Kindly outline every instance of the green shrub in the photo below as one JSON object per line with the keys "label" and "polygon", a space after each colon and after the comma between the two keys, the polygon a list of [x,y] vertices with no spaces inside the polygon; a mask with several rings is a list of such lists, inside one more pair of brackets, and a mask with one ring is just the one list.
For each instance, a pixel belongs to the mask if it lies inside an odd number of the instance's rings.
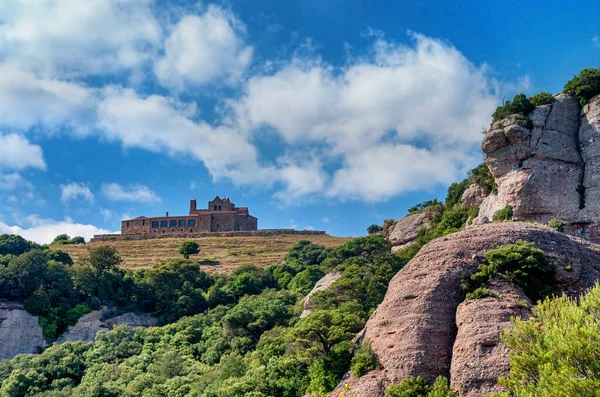
{"label": "green shrub", "polygon": [[367,229],[368,234],[374,234],[379,232],[383,230],[383,228],[379,225],[375,224],[371,224]]}
{"label": "green shrub", "polygon": [[422,211],[426,209],[430,209],[434,207],[441,206],[442,204],[441,202],[436,199],[432,199],[434,200],[429,200],[418,204],[408,209],[409,214],[411,214]]}
{"label": "green shrub", "polygon": [[529,101],[535,106],[547,105],[552,103],[556,100],[552,94],[548,92],[541,92],[539,93],[534,95],[530,97],[529,96]]}
{"label": "green shrub", "polygon": [[521,93],[522,94],[518,94],[514,97],[512,102],[506,100],[505,103],[497,108],[494,112],[492,116],[494,122],[504,119],[512,115],[520,115],[526,117],[535,109],[535,105],[531,103],[525,95]]}
{"label": "green shrub", "polygon": [[566,222],[563,221],[555,218],[552,218],[548,223],[548,225],[549,227],[554,229],[559,232],[564,232],[566,226]]}
{"label": "green shrub", "polygon": [[566,296],[546,300],[533,308],[531,317],[527,320],[515,319],[512,330],[503,334],[502,341],[509,350],[510,371],[507,377],[500,379],[500,384],[507,388],[507,395],[518,397],[533,396],[597,396],[600,389],[600,328],[598,320],[600,312],[600,286],[597,285],[577,300]]}
{"label": "green shrub", "polygon": [[199,253],[200,251],[200,247],[198,243],[194,241],[184,241],[180,246],[178,251],[185,259],[189,259],[190,255],[195,255]]}
{"label": "green shrub", "polygon": [[498,221],[511,220],[513,216],[513,211],[512,206],[508,205],[503,208],[495,212],[492,219],[494,221]]}
{"label": "green shrub", "polygon": [[452,391],[447,378],[443,377],[438,377],[435,381],[433,385],[429,385],[422,377],[411,377],[403,379],[399,385],[391,385],[386,392],[389,397],[458,397],[458,393]]}
{"label": "green shrub", "polygon": [[481,187],[485,194],[497,193],[497,188],[494,177],[489,170],[489,168],[485,162],[483,162],[476,167],[470,171],[468,173],[469,180],[473,183],[475,183]]}
{"label": "green shrub", "polygon": [[476,271],[463,286],[467,293],[475,293],[478,289],[482,289],[478,294],[483,293],[488,282],[494,277],[498,277],[515,284],[523,289],[526,294],[533,302],[553,294],[555,282],[554,277],[555,265],[545,260],[543,252],[530,242],[519,240],[515,243],[488,251],[485,255],[486,262],[480,265]]}
{"label": "green shrub", "polygon": [[354,377],[358,378],[371,371],[379,368],[379,364],[374,353],[367,340],[364,340],[359,348],[355,352],[351,362],[351,370]]}
{"label": "green shrub", "polygon": [[599,94],[600,94],[600,69],[592,68],[587,68],[582,70],[579,74],[572,79],[568,81],[564,87],[564,92],[573,95],[575,95],[582,107],[586,105],[591,98]]}
{"label": "green shrub", "polygon": [[466,179],[459,183],[452,183],[447,190],[447,194],[445,202],[445,206],[448,208],[452,208],[457,204],[461,202],[461,199],[464,192],[468,187],[471,183],[469,179]]}
{"label": "green shrub", "polygon": [[489,297],[498,298],[498,295],[488,288],[486,287],[479,287],[466,295],[466,300],[472,300],[481,299]]}

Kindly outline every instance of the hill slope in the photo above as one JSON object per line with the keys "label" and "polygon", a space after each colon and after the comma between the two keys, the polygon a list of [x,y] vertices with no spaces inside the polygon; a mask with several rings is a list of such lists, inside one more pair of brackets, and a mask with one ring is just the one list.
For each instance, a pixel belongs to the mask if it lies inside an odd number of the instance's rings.
{"label": "hill slope", "polygon": [[201,250],[200,254],[191,258],[201,261],[203,270],[212,271],[229,272],[241,265],[248,264],[259,266],[267,266],[280,263],[291,248],[301,240],[306,240],[328,247],[338,247],[352,238],[338,237],[326,235],[285,235],[283,236],[253,237],[213,237],[194,239],[181,239],[173,238],[127,241],[93,242],[83,245],[52,245],[51,248],[66,251],[77,264],[89,249],[104,245],[109,245],[116,248],[123,260],[122,266],[133,269],[138,268],[148,268],[171,259],[181,258],[178,249],[182,242],[190,240],[196,241],[200,244]]}

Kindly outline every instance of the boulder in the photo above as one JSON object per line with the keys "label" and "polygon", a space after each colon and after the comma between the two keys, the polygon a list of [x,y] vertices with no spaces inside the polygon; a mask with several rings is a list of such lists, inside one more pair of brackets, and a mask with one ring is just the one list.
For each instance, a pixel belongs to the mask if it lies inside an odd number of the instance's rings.
{"label": "boulder", "polygon": [[77,323],[73,326],[68,327],[67,331],[60,336],[56,343],[74,342],[75,341],[90,342],[95,340],[96,334],[100,331],[107,331],[111,329],[116,325],[121,324],[125,324],[134,327],[140,326],[144,327],[148,327],[157,325],[157,319],[148,314],[140,314],[129,312],[123,314],[117,315],[106,307],[102,307],[101,310],[97,310],[90,312],[78,319]]}
{"label": "boulder", "polygon": [[325,275],[322,279],[320,279],[309,293],[304,300],[304,310],[301,314],[300,318],[304,318],[313,311],[314,307],[312,303],[310,298],[315,292],[324,290],[330,287],[343,273],[337,270],[334,270],[329,273]]}
{"label": "boulder", "polygon": [[22,304],[15,302],[0,302],[0,360],[11,359],[19,354],[26,354],[37,353],[43,350],[46,346],[46,341],[41,327],[39,324],[39,317],[32,315],[25,310]]}
{"label": "boulder", "polygon": [[458,307],[456,315],[457,335],[453,346],[450,376],[452,386],[463,396],[484,397],[503,391],[497,381],[500,376],[505,376],[509,371],[508,349],[501,343],[500,336],[503,331],[511,326],[511,317],[517,316],[525,319],[530,316],[531,303],[521,289],[503,280],[495,279],[487,286],[498,296],[481,299],[463,301]]}
{"label": "boulder", "polygon": [[430,219],[431,215],[429,211],[425,210],[416,213],[410,214],[397,221],[390,227],[390,231],[387,237],[390,241],[392,245],[392,252],[395,253],[414,242],[421,228],[428,228],[430,225]]}
{"label": "boulder", "polygon": [[473,183],[468,186],[461,197],[461,204],[469,206],[480,205],[487,196],[481,187],[477,183]]}
{"label": "boulder", "polygon": [[[600,246],[574,236],[556,232],[547,227],[521,222],[503,222],[477,226],[434,240],[423,247],[420,251],[390,282],[388,291],[382,303],[374,312],[365,327],[365,336],[382,366],[382,370],[374,371],[357,380],[358,385],[364,377],[369,383],[386,385],[399,382],[408,376],[421,376],[430,382],[439,376],[451,376],[451,371],[454,347],[457,340],[457,309],[463,300],[461,281],[472,274],[482,262],[485,252],[515,242],[520,239],[533,242],[552,261],[572,264],[570,273],[560,267],[556,270],[556,278],[559,290],[571,296],[576,296],[592,286],[600,275],[596,267],[600,260]],[[497,338],[504,327],[493,328],[481,325],[481,337],[477,332],[477,326],[467,326],[470,317],[478,315],[477,311],[471,310],[471,304],[465,304],[459,313],[458,322],[463,325],[457,350],[463,352],[487,339]],[[452,376],[469,394],[467,387],[478,384],[478,379],[462,373],[456,364]],[[490,376],[506,375],[505,369],[493,375],[480,369],[463,367],[462,371],[480,373],[486,383]],[[351,395],[362,397],[368,394],[352,390]],[[499,318],[503,307],[499,306],[493,310]],[[485,362],[484,357],[470,352],[481,363]]]}

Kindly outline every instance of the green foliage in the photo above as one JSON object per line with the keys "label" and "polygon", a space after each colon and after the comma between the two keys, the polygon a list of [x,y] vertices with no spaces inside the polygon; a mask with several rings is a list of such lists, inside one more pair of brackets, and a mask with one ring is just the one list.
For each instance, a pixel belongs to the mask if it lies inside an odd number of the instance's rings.
{"label": "green foliage", "polygon": [[548,226],[553,229],[554,229],[559,232],[564,232],[566,227],[566,222],[563,221],[555,218],[553,218],[548,222]]}
{"label": "green foliage", "polygon": [[600,286],[596,285],[578,300],[564,296],[559,298],[547,299],[533,308],[531,318],[527,320],[515,319],[512,331],[505,333],[501,339],[508,348],[511,367],[508,377],[499,380],[508,390],[507,395],[518,397],[539,396],[567,397],[572,396],[597,396],[600,389]]}
{"label": "green foliage", "polygon": [[466,294],[466,300],[470,300],[481,299],[489,297],[497,298],[499,296],[493,292],[493,291],[486,287],[479,287],[474,290],[473,291]]}
{"label": "green foliage", "polygon": [[390,386],[386,392],[389,397],[458,397],[458,393],[452,391],[447,378],[443,377],[438,377],[435,381],[433,385],[429,385],[422,377],[411,377],[403,379],[400,384]]}
{"label": "green foliage", "polygon": [[448,187],[445,203],[446,208],[451,208],[460,203],[463,193],[467,189],[471,182],[468,178],[459,183],[453,183]]}
{"label": "green foliage", "polygon": [[118,254],[116,249],[113,247],[105,245],[90,250],[87,257],[85,259],[85,263],[89,266],[96,276],[100,276],[104,273],[116,267],[121,263],[121,259]]}
{"label": "green foliage", "polygon": [[2,234],[0,237],[0,255],[12,255],[17,256],[32,250],[41,248],[38,244],[26,240],[20,236],[16,235]]}
{"label": "green foliage", "polygon": [[481,187],[485,194],[495,194],[497,191],[497,189],[494,177],[489,170],[489,168],[485,162],[483,162],[476,167],[470,171],[468,173],[469,180],[473,183],[475,183]]}
{"label": "green foliage", "polygon": [[71,239],[67,234],[63,234],[56,236],[52,243],[53,244],[57,245],[78,244],[85,244],[85,240],[82,236],[77,236]]}
{"label": "green foliage", "polygon": [[374,234],[379,232],[383,230],[382,226],[376,224],[372,224],[367,228],[367,232],[370,236],[370,234]]}
{"label": "green foliage", "polygon": [[521,93],[515,96],[512,101],[505,101],[503,105],[499,106],[494,112],[492,116],[494,122],[504,119],[512,115],[516,115],[527,116],[535,109],[535,105],[533,105],[525,95]]}
{"label": "green foliage", "polygon": [[371,371],[379,368],[380,366],[374,353],[367,340],[364,340],[360,346],[355,352],[351,362],[351,368],[352,374],[356,379]]}
{"label": "green foliage", "polygon": [[495,223],[495,221],[499,221],[512,220],[513,215],[513,211],[512,206],[508,205],[503,208],[495,212],[492,219]]}
{"label": "green foliage", "polygon": [[432,199],[434,200],[429,200],[418,204],[408,209],[409,214],[411,214],[436,207],[440,206],[443,204],[441,202],[436,199]]}
{"label": "green foliage", "polygon": [[474,293],[479,289],[483,289],[492,278],[499,277],[520,286],[531,300],[535,301],[554,294],[554,272],[555,266],[546,260],[543,252],[530,242],[519,240],[515,243],[488,251],[485,255],[486,263],[481,264],[476,271],[464,285],[467,293]]}
{"label": "green foliage", "polygon": [[551,104],[556,100],[552,94],[548,92],[540,92],[528,98],[531,103],[535,106],[540,106],[544,105]]}
{"label": "green foliage", "polygon": [[179,254],[183,255],[185,259],[189,259],[190,255],[197,255],[200,251],[200,247],[198,243],[194,241],[185,241],[180,245],[179,250],[178,249]]}
{"label": "green foliage", "polygon": [[591,98],[599,94],[600,94],[600,69],[592,68],[587,68],[580,71],[579,75],[568,81],[564,87],[563,92],[576,96],[581,106],[585,106]]}
{"label": "green foliage", "polygon": [[299,262],[303,266],[320,265],[331,251],[331,249],[318,245],[306,240],[302,240],[292,247],[285,258],[285,262],[291,262],[295,260]]}

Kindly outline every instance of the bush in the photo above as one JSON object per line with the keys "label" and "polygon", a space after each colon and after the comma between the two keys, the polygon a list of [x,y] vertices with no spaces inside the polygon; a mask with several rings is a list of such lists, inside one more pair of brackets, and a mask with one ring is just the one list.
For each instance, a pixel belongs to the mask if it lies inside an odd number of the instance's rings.
{"label": "bush", "polygon": [[449,385],[448,379],[444,377],[438,377],[435,381],[433,385],[429,385],[422,377],[412,377],[403,379],[400,384],[390,386],[387,390],[387,395],[391,397],[457,397],[458,393],[453,392]]}
{"label": "bush", "polygon": [[484,287],[479,287],[466,295],[466,300],[472,300],[481,299],[489,297],[493,297],[497,299],[498,295],[488,288]]}
{"label": "bush", "polygon": [[495,212],[492,219],[494,221],[499,221],[512,220],[513,215],[513,211],[512,206],[508,205],[503,208]]}
{"label": "bush", "polygon": [[502,341],[509,350],[510,370],[508,377],[500,379],[500,384],[508,389],[506,395],[518,397],[533,396],[597,396],[600,389],[600,326],[598,320],[600,312],[600,287],[598,284],[577,300],[565,296],[546,300],[532,309],[532,316],[529,320],[515,319],[512,330],[503,334]]}
{"label": "bush", "polygon": [[379,364],[372,349],[369,344],[367,340],[364,340],[359,348],[355,352],[351,362],[351,368],[352,374],[356,379],[371,371],[379,368]]}
{"label": "bush", "polygon": [[443,205],[442,204],[442,203],[436,199],[432,199],[434,200],[429,200],[418,204],[408,209],[409,214],[411,214],[425,210],[434,207]]}
{"label": "bush", "polygon": [[506,100],[505,103],[497,108],[494,112],[492,116],[494,122],[504,119],[512,115],[520,115],[526,117],[535,109],[535,105],[531,103],[525,95],[521,93],[522,94],[518,94],[514,97],[512,102]]}
{"label": "bush", "polygon": [[467,173],[470,181],[479,185],[485,194],[497,193],[497,189],[494,177],[489,170],[489,168],[485,162],[483,162],[473,169]]}
{"label": "bush", "polygon": [[190,255],[195,255],[199,253],[200,251],[200,247],[198,243],[194,241],[185,241],[180,245],[179,250],[179,254],[183,255],[185,259],[189,259]]}
{"label": "bush", "polygon": [[533,301],[549,296],[554,293],[554,270],[555,266],[546,260],[543,252],[530,242],[519,240],[515,243],[489,251],[485,255],[486,263],[480,264],[477,270],[463,286],[467,293],[478,294],[483,294],[489,281],[494,277],[498,277],[515,284],[523,289],[526,295]]}
{"label": "bush", "polygon": [[576,96],[581,106],[585,106],[591,98],[599,94],[600,94],[600,69],[592,68],[585,68],[576,76],[567,82],[564,88],[563,92]]}
{"label": "bush", "polygon": [[539,93],[534,95],[530,97],[529,96],[529,101],[535,106],[547,105],[552,103],[556,100],[552,94],[548,92],[541,92]]}
{"label": "bush", "polygon": [[564,232],[566,226],[566,222],[563,221],[555,218],[553,218],[548,222],[548,226],[553,229],[554,229],[559,232]]}
{"label": "bush", "polygon": [[368,234],[374,234],[379,232],[383,230],[384,229],[380,226],[376,224],[371,224],[367,229]]}
{"label": "bush", "polygon": [[453,183],[448,187],[445,203],[446,208],[452,208],[457,204],[461,202],[462,196],[465,190],[467,189],[471,182],[468,178],[459,183]]}

